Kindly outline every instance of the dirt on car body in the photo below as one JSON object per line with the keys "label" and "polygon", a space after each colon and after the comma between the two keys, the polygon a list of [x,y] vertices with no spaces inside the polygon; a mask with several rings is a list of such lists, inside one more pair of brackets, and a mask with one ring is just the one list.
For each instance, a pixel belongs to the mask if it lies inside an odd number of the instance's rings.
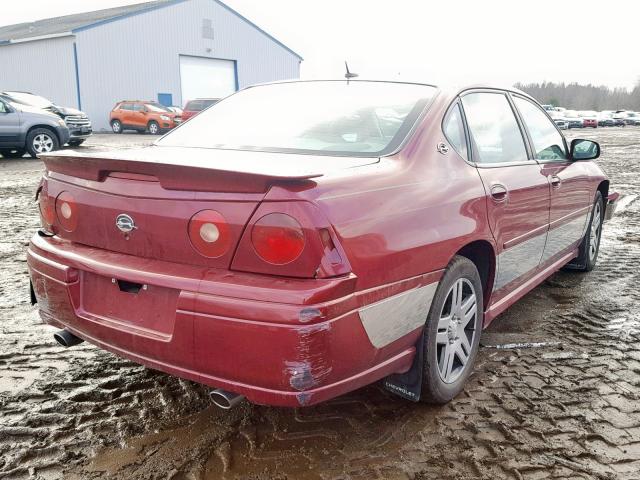
{"label": "dirt on car body", "polygon": [[[52,329],[43,325],[29,302],[25,248],[30,235],[38,225],[38,212],[32,197],[43,168],[39,160],[0,160],[0,222],[4,235],[0,243],[0,258],[3,274],[0,291],[0,478],[231,479],[444,479],[507,478],[518,479],[569,478],[640,479],[640,315],[637,310],[640,297],[640,132],[637,128],[589,130],[588,137],[600,142],[604,152],[600,162],[617,190],[625,196],[614,219],[605,226],[598,266],[591,274],[578,275],[559,272],[492,323],[484,333],[477,367],[464,392],[448,405],[436,407],[404,401],[374,385],[312,408],[282,409],[246,404],[226,412],[210,405],[205,387],[141,367],[87,344],[65,350],[53,342]],[[110,144],[111,136],[94,136],[93,145]],[[113,140],[127,147],[127,135]]]}

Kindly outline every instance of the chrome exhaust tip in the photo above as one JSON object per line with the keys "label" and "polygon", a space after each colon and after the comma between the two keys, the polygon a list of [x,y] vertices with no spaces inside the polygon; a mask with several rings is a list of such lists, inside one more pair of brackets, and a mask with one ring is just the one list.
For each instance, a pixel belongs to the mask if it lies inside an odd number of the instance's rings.
{"label": "chrome exhaust tip", "polygon": [[78,337],[72,333],[67,330],[59,330],[53,334],[55,340],[61,345],[65,347],[69,347],[77,345],[83,342],[84,340]]}
{"label": "chrome exhaust tip", "polygon": [[221,389],[217,389],[210,391],[209,395],[212,402],[221,409],[228,410],[232,408],[242,402],[245,398],[244,396],[231,392]]}

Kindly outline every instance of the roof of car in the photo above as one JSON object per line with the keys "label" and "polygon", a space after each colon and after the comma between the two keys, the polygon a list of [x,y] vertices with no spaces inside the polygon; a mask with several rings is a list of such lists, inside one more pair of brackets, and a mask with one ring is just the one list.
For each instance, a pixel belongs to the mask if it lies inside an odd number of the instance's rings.
{"label": "roof of car", "polygon": [[358,78],[359,79],[312,79],[302,80],[298,79],[290,80],[276,81],[260,83],[245,87],[245,89],[261,86],[288,83],[326,82],[360,83],[365,82],[379,83],[420,85],[435,88],[448,95],[452,96],[456,96],[461,93],[468,90],[501,90],[516,93],[525,97],[536,100],[531,95],[519,89],[509,85],[490,83],[480,83],[465,85],[450,84],[438,85],[421,82],[402,81],[394,80],[382,80]]}

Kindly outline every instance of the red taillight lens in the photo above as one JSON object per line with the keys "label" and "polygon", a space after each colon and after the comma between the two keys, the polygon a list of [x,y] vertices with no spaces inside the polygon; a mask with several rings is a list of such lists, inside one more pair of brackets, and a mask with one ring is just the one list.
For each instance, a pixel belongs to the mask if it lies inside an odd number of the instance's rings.
{"label": "red taillight lens", "polygon": [[58,221],[64,230],[71,232],[77,227],[78,218],[77,207],[74,197],[68,192],[64,191],[57,196],[55,203],[55,210]]}
{"label": "red taillight lens", "polygon": [[45,230],[50,231],[53,224],[55,220],[55,213],[53,203],[50,198],[45,183],[42,187],[38,193],[38,197],[39,207],[41,218],[41,222],[42,226]]}
{"label": "red taillight lens", "polygon": [[271,264],[278,265],[283,265],[291,262],[300,256],[305,246],[305,239],[303,230],[299,223],[292,217],[288,215],[280,213],[272,213],[266,215],[258,220],[253,226],[251,234],[251,240],[256,253],[265,261]]}
{"label": "red taillight lens", "polygon": [[204,210],[197,213],[190,219],[188,229],[189,237],[193,246],[201,255],[212,258],[217,258],[227,253],[231,245],[231,237],[228,224],[225,218],[219,212],[212,210]]}

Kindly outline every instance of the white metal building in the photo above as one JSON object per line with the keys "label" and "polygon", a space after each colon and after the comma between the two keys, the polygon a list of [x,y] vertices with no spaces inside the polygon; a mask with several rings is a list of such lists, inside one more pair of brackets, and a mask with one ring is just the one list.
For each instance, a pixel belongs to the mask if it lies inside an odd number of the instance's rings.
{"label": "white metal building", "polygon": [[122,100],[154,100],[166,105],[183,105],[189,99],[200,97],[222,97],[251,84],[299,77],[299,70],[302,57],[251,22],[218,0],[158,0],[145,3],[9,26],[0,28],[0,91],[13,90],[26,91],[41,95],[62,106],[78,107],[89,115],[96,130],[109,130],[108,114],[116,102]]}

